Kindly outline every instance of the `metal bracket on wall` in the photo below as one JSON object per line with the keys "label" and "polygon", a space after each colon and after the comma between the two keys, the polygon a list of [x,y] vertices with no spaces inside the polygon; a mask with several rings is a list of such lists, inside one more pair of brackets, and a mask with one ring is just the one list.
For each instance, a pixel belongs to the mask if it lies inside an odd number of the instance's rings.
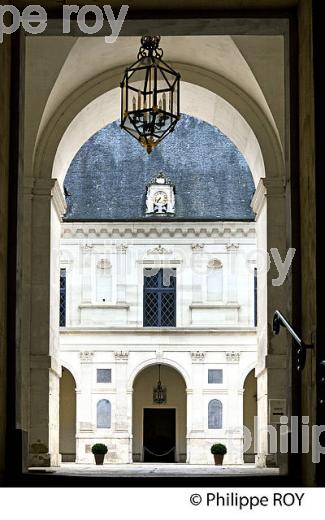
{"label": "metal bracket on wall", "polygon": [[273,317],[273,333],[277,335],[280,331],[280,327],[282,326],[286,328],[292,337],[295,345],[297,349],[296,352],[296,363],[297,363],[296,367],[298,371],[302,371],[304,369],[306,360],[306,350],[309,349],[314,348],[314,344],[306,344],[301,340],[288,321],[283,315],[280,311],[276,310]]}

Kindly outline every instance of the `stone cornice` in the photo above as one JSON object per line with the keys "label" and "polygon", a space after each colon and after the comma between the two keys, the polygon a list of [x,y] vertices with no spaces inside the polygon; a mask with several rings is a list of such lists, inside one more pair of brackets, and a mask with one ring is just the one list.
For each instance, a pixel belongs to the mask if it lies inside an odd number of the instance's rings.
{"label": "stone cornice", "polygon": [[228,327],[230,326],[216,328],[202,327],[180,327],[172,328],[166,327],[162,328],[154,327],[150,328],[138,327],[129,326],[131,327],[85,327],[79,326],[81,327],[60,327],[60,334],[66,335],[73,334],[98,333],[103,334],[127,334],[148,335],[158,334],[165,335],[194,334],[229,334],[230,332],[233,334],[256,334],[256,327]]}
{"label": "stone cornice", "polygon": [[248,237],[255,238],[255,222],[170,222],[166,223],[160,222],[133,222],[127,223],[123,222],[105,223],[91,223],[87,222],[71,223],[64,222],[62,225],[62,238],[71,239],[81,239],[85,238],[90,239],[114,239],[118,245],[119,239],[148,238],[189,238],[192,244],[196,245],[192,238],[224,238],[228,239],[235,238],[244,238]]}
{"label": "stone cornice", "polygon": [[129,309],[129,304],[123,303],[83,303],[78,306],[81,309],[85,308],[98,309]]}

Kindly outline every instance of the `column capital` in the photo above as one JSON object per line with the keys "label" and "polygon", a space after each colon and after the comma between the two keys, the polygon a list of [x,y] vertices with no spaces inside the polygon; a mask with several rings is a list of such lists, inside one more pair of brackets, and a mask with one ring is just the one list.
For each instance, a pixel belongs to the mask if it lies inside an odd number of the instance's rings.
{"label": "column capital", "polygon": [[225,353],[226,359],[228,363],[239,363],[240,361],[240,352],[231,351]]}
{"label": "column capital", "polygon": [[119,253],[126,254],[127,248],[128,250],[128,245],[126,244],[118,244],[116,247],[116,251]]}
{"label": "column capital", "polygon": [[257,186],[253,197],[251,203],[251,207],[255,213],[257,218],[258,217],[263,207],[266,200],[266,189],[265,178],[261,178]]}
{"label": "column capital", "polygon": [[51,194],[54,207],[58,217],[61,221],[67,209],[67,207],[64,194],[57,180],[53,179],[55,183],[52,189]]}
{"label": "column capital", "polygon": [[129,352],[127,351],[115,351],[114,353],[115,361],[118,362],[126,363],[128,362]]}
{"label": "column capital", "polygon": [[239,248],[239,244],[231,243],[230,243],[225,246],[225,247],[228,253],[232,253],[232,252],[236,253],[237,252]]}
{"label": "column capital", "polygon": [[202,252],[205,246],[205,244],[201,243],[195,243],[191,245],[191,246],[193,253],[198,253]]}
{"label": "column capital", "polygon": [[192,363],[203,363],[205,359],[206,353],[204,352],[197,351],[195,352],[191,352],[191,355]]}
{"label": "column capital", "polygon": [[80,358],[80,362],[83,363],[90,363],[92,362],[94,357],[94,353],[90,351],[81,351],[79,354]]}
{"label": "column capital", "polygon": [[80,244],[80,247],[83,253],[88,253],[92,251],[90,250],[92,250],[94,246],[93,244],[86,243],[84,244]]}

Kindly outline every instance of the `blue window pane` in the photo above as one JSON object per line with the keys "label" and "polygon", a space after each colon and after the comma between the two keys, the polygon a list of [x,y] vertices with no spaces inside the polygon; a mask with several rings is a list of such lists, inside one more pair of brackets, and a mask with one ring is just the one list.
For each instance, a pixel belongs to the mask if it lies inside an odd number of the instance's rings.
{"label": "blue window pane", "polygon": [[97,369],[97,383],[111,383],[111,369]]}
{"label": "blue window pane", "polygon": [[208,428],[211,429],[221,429],[222,427],[222,404],[220,400],[214,399],[209,402],[208,409]]}
{"label": "blue window pane", "polygon": [[161,269],[157,272],[156,270],[146,269],[144,275],[144,313],[143,322],[145,327],[176,327],[176,269],[172,268],[170,269]]}
{"label": "blue window pane", "polygon": [[66,269],[60,269],[60,302],[59,319],[59,323],[60,327],[65,327],[66,325]]}
{"label": "blue window pane", "polygon": [[97,404],[97,428],[110,428],[111,426],[111,405],[110,401],[106,400],[100,400]]}
{"label": "blue window pane", "polygon": [[223,370],[221,369],[208,369],[208,383],[211,384],[222,384],[223,382]]}

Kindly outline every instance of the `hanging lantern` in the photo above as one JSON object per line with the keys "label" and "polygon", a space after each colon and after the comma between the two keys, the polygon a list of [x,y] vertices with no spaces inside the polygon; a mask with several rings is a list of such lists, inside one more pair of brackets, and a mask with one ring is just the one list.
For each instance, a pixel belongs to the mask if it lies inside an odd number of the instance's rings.
{"label": "hanging lantern", "polygon": [[165,404],[167,401],[167,391],[166,387],[162,385],[160,378],[160,363],[159,365],[159,370],[158,381],[156,385],[153,389],[153,402],[159,404]]}
{"label": "hanging lantern", "polygon": [[121,85],[121,127],[138,140],[145,148],[149,154],[159,143],[166,136],[173,131],[180,117],[180,101],[179,97],[180,75],[162,60],[163,52],[159,46],[160,36],[143,36],[141,40],[141,45],[136,62],[126,70]]}

